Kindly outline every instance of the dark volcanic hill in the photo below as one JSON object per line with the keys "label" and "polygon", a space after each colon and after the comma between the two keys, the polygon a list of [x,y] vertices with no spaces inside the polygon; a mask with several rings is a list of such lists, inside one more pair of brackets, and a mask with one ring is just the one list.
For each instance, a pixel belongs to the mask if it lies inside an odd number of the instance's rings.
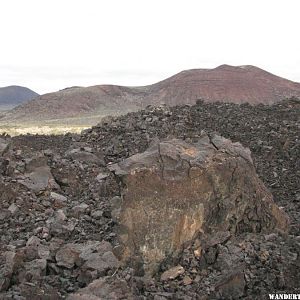
{"label": "dark volcanic hill", "polygon": [[152,85],[140,87],[127,87],[111,85],[102,85],[83,88],[75,87],[43,95],[27,103],[17,107],[7,114],[3,121],[9,122],[13,120],[23,121],[36,120],[43,121],[48,120],[72,118],[89,120],[85,124],[95,124],[100,117],[134,111],[152,104],[158,105],[164,103],[171,106],[182,104],[194,104],[199,97],[207,102],[225,102],[259,104],[271,104],[292,96],[300,97],[300,84],[277,76],[253,66],[235,66],[223,65],[213,69],[196,69],[181,72],[167,79]]}
{"label": "dark volcanic hill", "polygon": [[33,99],[40,95],[31,90],[25,87],[19,86],[8,86],[6,87],[0,88],[0,110],[3,109],[12,108],[23,103]]}
{"label": "dark volcanic hill", "polygon": [[98,85],[100,86],[82,87],[75,87],[69,88],[52,93],[44,94],[33,100],[17,107],[12,110],[6,115],[5,120],[21,120],[25,121],[33,119],[38,121],[59,119],[72,118],[87,118],[95,116],[98,118],[110,114],[119,114],[123,112],[135,111],[139,108],[138,103],[140,98],[144,96],[144,94],[139,92],[138,89],[110,85]]}
{"label": "dark volcanic hill", "polygon": [[257,67],[251,66],[236,66],[222,65],[214,69],[196,69],[184,71],[149,87],[148,95],[153,101],[164,102],[172,106],[184,103],[194,104],[196,99],[200,98],[208,102],[230,102],[239,104],[247,102],[251,104],[272,104],[289,97],[294,96],[298,97],[300,94],[300,83],[296,83],[272,74]]}

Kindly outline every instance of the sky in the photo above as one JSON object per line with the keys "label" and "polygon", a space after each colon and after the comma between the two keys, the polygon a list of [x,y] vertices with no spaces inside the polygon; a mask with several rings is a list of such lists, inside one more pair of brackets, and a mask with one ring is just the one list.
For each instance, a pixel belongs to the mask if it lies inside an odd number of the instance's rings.
{"label": "sky", "polygon": [[152,84],[186,69],[205,68],[214,68],[221,64],[240,65],[255,65],[277,75],[300,82],[300,0],[136,0],[0,0],[0,87],[11,85],[25,86],[41,94],[73,86],[87,86],[99,84],[113,84],[133,86]]}

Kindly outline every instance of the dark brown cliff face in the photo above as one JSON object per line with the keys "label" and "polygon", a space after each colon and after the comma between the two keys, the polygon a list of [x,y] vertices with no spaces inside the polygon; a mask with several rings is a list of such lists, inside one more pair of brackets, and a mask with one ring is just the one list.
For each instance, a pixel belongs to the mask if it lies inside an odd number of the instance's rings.
{"label": "dark brown cliff face", "polygon": [[244,148],[238,143],[234,143],[216,135],[211,139],[206,135],[196,144],[189,144],[177,139],[160,142],[152,146],[144,153],[135,155],[120,163],[110,167],[122,180],[125,185],[123,192],[123,199],[119,213],[115,216],[120,225],[120,239],[124,246],[123,260],[142,262],[146,273],[152,275],[157,271],[160,262],[180,251],[184,244],[192,241],[198,234],[215,234],[220,231],[235,235],[245,232],[259,232],[271,230],[277,227],[286,231],[288,221],[287,217],[274,203],[270,193],[258,178],[252,163],[249,150]]}
{"label": "dark brown cliff face", "polygon": [[300,97],[300,84],[285,79],[274,75],[256,67],[250,66],[236,67],[225,65],[212,69],[197,69],[185,71],[155,84],[142,87],[126,87],[111,85],[102,85],[83,88],[77,87],[43,95],[28,103],[17,107],[6,114],[0,121],[8,123],[13,122],[39,122],[47,120],[62,120],[68,118],[75,118],[75,120],[68,120],[68,122],[76,122],[80,119],[85,120],[85,124],[97,124],[102,117],[109,115],[117,115],[139,110],[149,105],[165,104],[172,106],[183,104],[194,104],[199,97],[207,102],[223,102],[259,104],[271,104],[292,96]]}

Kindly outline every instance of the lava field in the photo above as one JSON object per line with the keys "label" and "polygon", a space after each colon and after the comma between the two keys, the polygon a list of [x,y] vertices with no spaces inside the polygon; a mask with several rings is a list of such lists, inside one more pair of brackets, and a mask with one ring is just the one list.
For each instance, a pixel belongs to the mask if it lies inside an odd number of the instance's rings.
{"label": "lava field", "polygon": [[[81,135],[71,134],[59,136],[25,135],[13,137],[2,135],[0,141],[0,299],[91,299],[153,299],[157,300],[172,299],[267,299],[269,293],[300,293],[300,100],[289,99],[270,106],[260,105],[217,103],[210,104],[199,101],[194,106],[156,107],[150,106],[143,110],[118,117],[106,117],[95,127],[85,130]],[[117,257],[120,246],[118,239],[117,225],[114,219],[114,204],[121,200],[122,193],[120,183],[111,171],[111,166],[147,149],[155,141],[175,138],[194,144],[205,134],[217,134],[250,149],[254,165],[259,177],[272,194],[275,202],[289,217],[290,222],[288,232],[276,229],[272,232],[243,232],[239,234],[212,234],[200,248],[197,239],[185,247],[178,255],[162,262],[159,269],[153,277],[144,276],[135,270],[134,266],[121,264]]]}

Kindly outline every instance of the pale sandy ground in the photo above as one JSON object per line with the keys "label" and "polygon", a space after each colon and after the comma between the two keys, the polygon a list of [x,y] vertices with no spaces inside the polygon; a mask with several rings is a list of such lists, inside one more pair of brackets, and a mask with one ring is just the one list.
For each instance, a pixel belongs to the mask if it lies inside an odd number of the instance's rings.
{"label": "pale sandy ground", "polygon": [[30,134],[38,134],[49,135],[54,134],[54,135],[70,133],[79,133],[83,130],[89,128],[89,126],[63,126],[65,125],[59,126],[60,125],[54,126],[22,126],[1,126],[0,124],[0,134],[6,133],[12,136]]}
{"label": "pale sandy ground", "polygon": [[[35,120],[23,122],[15,121],[12,120],[7,123],[1,119],[1,113],[3,114],[5,113],[0,111],[0,134],[6,133],[12,136],[30,134],[36,134],[49,135],[53,134],[56,135],[69,133],[79,133],[83,130],[91,127],[99,123],[103,118],[107,118],[109,115],[97,114],[91,116],[77,117],[61,119],[39,120]],[[118,115],[117,113],[113,114],[110,115]]]}

